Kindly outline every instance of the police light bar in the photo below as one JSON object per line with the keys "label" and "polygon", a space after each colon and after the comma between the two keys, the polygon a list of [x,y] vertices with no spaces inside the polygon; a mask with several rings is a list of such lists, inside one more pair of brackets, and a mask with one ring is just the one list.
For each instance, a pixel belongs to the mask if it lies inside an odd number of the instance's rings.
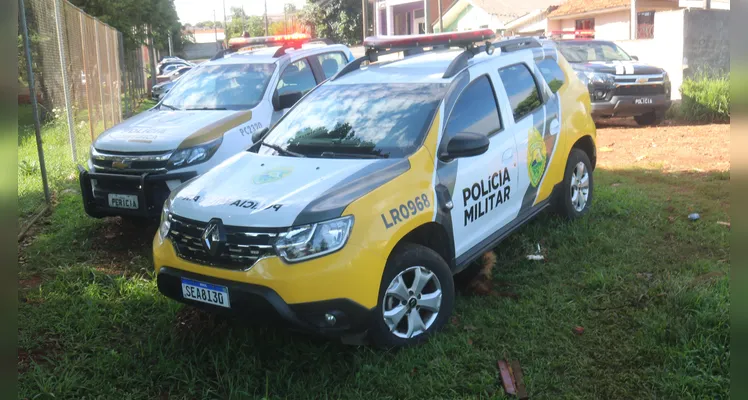
{"label": "police light bar", "polygon": [[228,43],[230,49],[236,50],[247,47],[263,45],[268,46],[289,44],[290,43],[299,44],[299,45],[310,40],[310,35],[303,33],[293,33],[295,34],[256,37],[241,37],[231,38]]}
{"label": "police light bar", "polygon": [[456,32],[449,32],[425,35],[383,36],[377,36],[367,37],[363,43],[364,47],[377,50],[392,49],[406,49],[416,47],[437,46],[444,45],[461,47],[470,45],[474,43],[493,39],[495,35],[494,31],[490,29],[483,29],[479,30]]}

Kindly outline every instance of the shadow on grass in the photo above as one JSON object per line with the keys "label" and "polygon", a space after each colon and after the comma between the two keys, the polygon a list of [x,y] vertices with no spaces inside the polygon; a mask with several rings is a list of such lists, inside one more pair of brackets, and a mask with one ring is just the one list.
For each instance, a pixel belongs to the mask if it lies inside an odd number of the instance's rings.
{"label": "shadow on grass", "polygon": [[[333,341],[296,334],[251,320],[217,317],[182,305],[160,295],[149,274],[151,229],[137,230],[115,220],[95,220],[84,216],[78,196],[63,195],[46,231],[29,248],[27,272],[44,264],[48,274],[41,286],[21,292],[24,300],[19,306],[19,349],[32,353],[52,337],[60,344],[51,363],[29,367],[19,378],[19,396],[31,397],[40,393],[53,393],[59,397],[185,397],[192,398],[281,397],[388,398],[487,397],[499,395],[495,360],[503,357],[520,360],[531,397],[540,398],[577,397],[585,398],[692,397],[728,397],[730,384],[729,228],[719,222],[729,221],[729,172],[665,173],[655,170],[596,170],[595,197],[590,214],[572,223],[545,212],[496,247],[498,262],[493,278],[495,286],[509,285],[519,300],[490,296],[458,296],[453,320],[444,330],[422,346],[392,352],[363,347],[347,347]],[[542,262],[526,260],[539,246],[545,258]],[[107,261],[126,273],[111,273],[100,268]],[[700,212],[698,222],[687,219],[690,212]],[[586,329],[581,336],[571,332],[576,325]]]}

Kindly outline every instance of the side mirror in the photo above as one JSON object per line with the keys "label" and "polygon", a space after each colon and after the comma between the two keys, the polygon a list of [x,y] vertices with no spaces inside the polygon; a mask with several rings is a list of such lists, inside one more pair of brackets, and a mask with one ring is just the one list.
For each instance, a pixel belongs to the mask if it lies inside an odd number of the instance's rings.
{"label": "side mirror", "polygon": [[267,133],[268,133],[270,128],[266,127],[264,128],[256,131],[252,134],[251,138],[253,143],[256,143],[262,140]]}
{"label": "side mirror", "polygon": [[285,93],[280,96],[276,90],[272,100],[273,106],[276,111],[280,111],[291,107],[302,98],[302,92],[295,92]]}
{"label": "side mirror", "polygon": [[440,151],[439,158],[444,161],[450,161],[456,158],[468,157],[480,155],[484,153],[488,150],[490,143],[489,139],[484,134],[470,133],[464,132],[458,134],[451,138],[443,150]]}
{"label": "side mirror", "polygon": [[632,55],[630,56],[632,60],[636,61],[640,61],[639,60],[638,56]]}

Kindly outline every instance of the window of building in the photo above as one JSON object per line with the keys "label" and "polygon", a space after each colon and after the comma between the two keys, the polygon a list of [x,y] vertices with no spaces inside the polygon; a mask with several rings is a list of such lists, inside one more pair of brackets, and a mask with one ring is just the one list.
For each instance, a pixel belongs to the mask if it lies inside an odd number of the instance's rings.
{"label": "window of building", "polygon": [[512,109],[514,120],[518,121],[523,118],[542,105],[541,97],[534,77],[526,65],[522,63],[506,67],[498,71],[508,96]]}
{"label": "window of building", "polygon": [[552,92],[556,93],[565,81],[565,76],[563,72],[556,61],[552,58],[546,58],[536,63]]}
{"label": "window of building", "polygon": [[452,137],[458,133],[465,132],[484,134],[490,136],[501,129],[501,123],[497,104],[492,85],[488,77],[484,75],[475,80],[462,92],[453,109],[446,126],[446,131],[447,137]]}
{"label": "window of building", "polygon": [[654,11],[649,11],[645,12],[637,12],[637,39],[652,39],[654,36]]}
{"label": "window of building", "polygon": [[579,19],[575,21],[575,31],[577,31],[576,37],[594,38],[595,24],[595,18],[588,18],[586,19]]}

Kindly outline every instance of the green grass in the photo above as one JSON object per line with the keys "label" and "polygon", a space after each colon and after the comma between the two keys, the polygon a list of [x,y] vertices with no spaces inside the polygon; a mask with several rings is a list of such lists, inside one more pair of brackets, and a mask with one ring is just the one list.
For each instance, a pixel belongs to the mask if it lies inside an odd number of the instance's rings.
{"label": "green grass", "polygon": [[[392,351],[350,346],[239,320],[216,318],[160,296],[151,275],[150,242],[156,227],[141,229],[121,221],[86,219],[77,194],[64,192],[46,228],[24,252],[25,262],[18,274],[24,288],[19,291],[19,398],[197,398],[504,398],[497,377],[496,361],[503,357],[520,360],[530,398],[728,398],[730,384],[729,229],[717,221],[729,221],[729,173],[666,174],[656,170],[597,170],[595,207],[587,217],[570,223],[546,213],[510,237],[495,250],[500,261],[493,278],[499,291],[516,293],[520,298],[460,295],[456,301],[455,320],[423,346]],[[547,261],[529,261],[524,257],[540,243]],[[571,333],[574,326],[586,328],[581,337]],[[699,211],[701,219],[693,223],[686,216]]]}
{"label": "green grass", "polygon": [[[70,186],[74,182],[78,182],[76,164],[85,165],[89,156],[89,150],[92,142],[91,135],[88,125],[88,117],[85,110],[76,114],[75,138],[77,157],[73,160],[67,123],[64,117],[58,120],[47,121],[43,124],[41,132],[45,161],[50,189],[53,195]],[[19,223],[33,214],[44,204],[44,197],[41,173],[41,166],[38,155],[33,123],[33,115],[30,105],[19,105],[18,112],[18,195]],[[142,100],[135,112],[140,112],[154,106],[155,102],[148,100]],[[94,128],[95,135],[104,131],[103,121]]]}
{"label": "green grass", "polygon": [[730,74],[723,76],[712,76],[706,73],[699,73],[692,77],[684,80],[681,87],[682,99],[678,107],[673,107],[671,115],[685,122],[698,123],[730,123]]}

